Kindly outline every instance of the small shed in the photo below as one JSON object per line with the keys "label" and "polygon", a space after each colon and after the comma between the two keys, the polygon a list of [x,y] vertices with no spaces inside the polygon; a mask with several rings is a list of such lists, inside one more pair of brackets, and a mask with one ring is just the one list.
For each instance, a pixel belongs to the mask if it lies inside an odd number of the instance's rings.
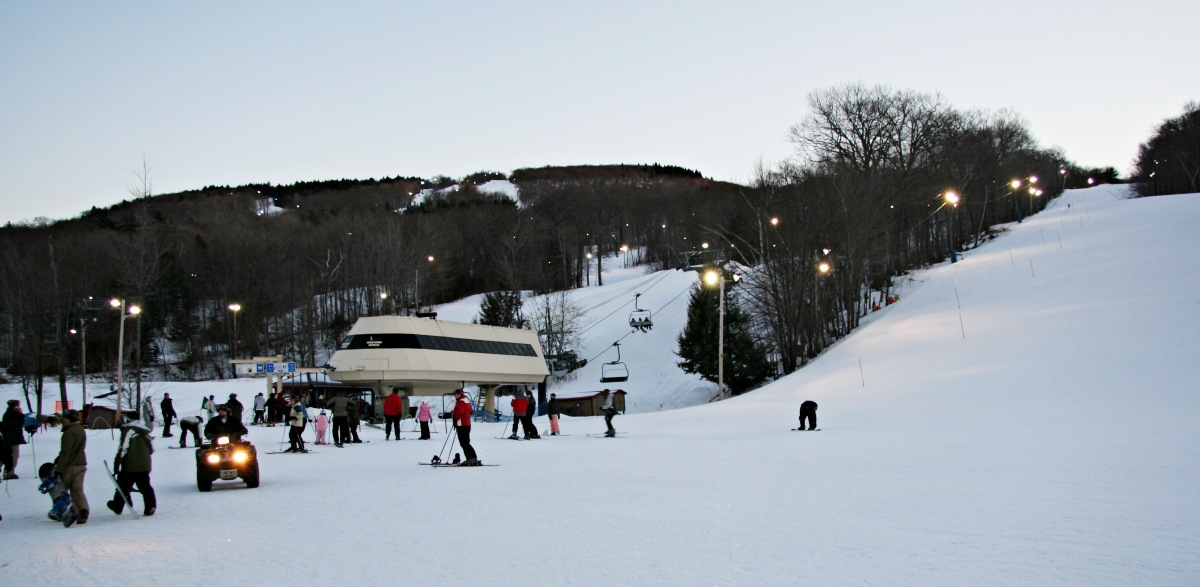
{"label": "small shed", "polygon": [[[556,397],[560,411],[564,415],[575,417],[593,416],[602,415],[602,407],[605,401],[603,391],[596,391],[568,397],[556,394]],[[614,407],[620,412],[625,412],[625,397],[628,393],[623,390],[610,390],[615,394],[614,401]]]}

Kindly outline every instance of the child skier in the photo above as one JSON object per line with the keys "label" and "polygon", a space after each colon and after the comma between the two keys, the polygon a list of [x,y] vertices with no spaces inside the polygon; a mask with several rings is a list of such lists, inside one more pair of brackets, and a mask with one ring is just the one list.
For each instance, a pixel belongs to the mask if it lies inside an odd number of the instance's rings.
{"label": "child skier", "polygon": [[322,410],[318,416],[314,421],[314,426],[316,435],[315,444],[320,445],[328,444],[325,438],[325,434],[329,423],[329,419],[327,415],[326,411]]}
{"label": "child skier", "polygon": [[43,481],[38,487],[39,492],[50,496],[52,500],[52,509],[48,512],[48,516],[51,520],[63,522],[64,527],[70,527],[77,519],[77,511],[72,502],[70,493],[56,469],[54,463],[44,463],[39,469],[39,478]]}

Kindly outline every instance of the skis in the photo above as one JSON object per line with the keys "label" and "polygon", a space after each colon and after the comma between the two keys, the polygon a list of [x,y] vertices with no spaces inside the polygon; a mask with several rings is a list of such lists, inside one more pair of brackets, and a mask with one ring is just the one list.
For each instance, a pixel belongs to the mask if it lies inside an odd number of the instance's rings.
{"label": "skis", "polygon": [[130,512],[134,519],[141,517],[136,512],[129,496],[120,486],[106,459],[103,462],[108,476],[114,485],[125,506]]}
{"label": "skis", "polygon": [[588,437],[600,438],[605,437],[614,437],[617,435],[625,434],[625,432],[617,432],[611,435],[606,433],[600,434],[587,434]]}
{"label": "skis", "polygon": [[440,468],[450,468],[459,467],[466,468],[500,466],[496,464],[489,464],[467,465],[463,463],[440,463],[420,462],[417,464]]}
{"label": "skis", "polygon": [[290,453],[303,454],[312,454],[316,452],[312,450],[294,451],[286,450],[276,451],[267,452],[264,454],[286,454]]}
{"label": "skis", "polygon": [[795,431],[819,431],[822,429],[811,429],[807,430],[799,428],[793,428],[790,430]]}

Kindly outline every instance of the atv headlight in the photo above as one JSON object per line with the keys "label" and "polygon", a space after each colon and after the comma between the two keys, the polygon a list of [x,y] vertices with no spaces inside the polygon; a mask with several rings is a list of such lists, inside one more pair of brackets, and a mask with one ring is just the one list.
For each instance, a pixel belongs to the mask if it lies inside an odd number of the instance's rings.
{"label": "atv headlight", "polygon": [[248,459],[248,454],[244,451],[236,451],[232,457],[234,462],[240,464],[245,463]]}
{"label": "atv headlight", "polygon": [[213,453],[206,456],[206,461],[211,464],[216,464],[220,462],[220,454]]}
{"label": "atv headlight", "polygon": [[224,445],[229,444],[230,440],[228,436],[222,436],[217,439],[217,444],[220,445]]}

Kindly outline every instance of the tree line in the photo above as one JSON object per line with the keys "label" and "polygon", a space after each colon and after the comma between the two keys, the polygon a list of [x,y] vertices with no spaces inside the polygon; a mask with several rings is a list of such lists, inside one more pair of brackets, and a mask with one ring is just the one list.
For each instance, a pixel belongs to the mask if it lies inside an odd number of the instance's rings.
{"label": "tree line", "polygon": [[[506,177],[519,188],[520,202],[479,187],[504,175],[483,171],[460,180],[401,177],[271,185],[217,186],[177,194],[153,195],[146,176],[131,200],[69,220],[0,227],[0,364],[40,399],[47,379],[61,382],[87,372],[111,374],[116,368],[120,316],[106,302],[118,297],[144,310],[125,322],[127,366],[154,378],[192,380],[227,376],[229,358],[282,354],[305,365],[320,364],[359,316],[413,312],[469,295],[488,292],[558,292],[602,281],[597,260],[624,250],[633,262],[653,268],[677,267],[706,245],[749,271],[729,295],[752,349],[766,361],[731,351],[729,360],[777,375],[791,373],[857,325],[863,314],[889,295],[895,277],[993,237],[992,227],[1040,210],[1048,199],[1099,170],[1079,169],[1058,152],[1040,148],[1015,113],[959,112],[935,95],[850,84],[817,92],[809,98],[809,114],[791,129],[797,160],[772,167],[760,165],[750,185],[712,181],[689,169],[654,164],[521,169]],[[561,320],[571,309],[549,305],[541,311],[547,321]],[[761,377],[738,377],[737,392],[754,387]],[[950,190],[962,196],[956,207],[944,203]],[[823,260],[834,268],[827,274],[814,269]],[[490,302],[511,305],[513,300],[498,296]],[[1043,191],[1035,195],[1026,189],[1030,182]]]}

